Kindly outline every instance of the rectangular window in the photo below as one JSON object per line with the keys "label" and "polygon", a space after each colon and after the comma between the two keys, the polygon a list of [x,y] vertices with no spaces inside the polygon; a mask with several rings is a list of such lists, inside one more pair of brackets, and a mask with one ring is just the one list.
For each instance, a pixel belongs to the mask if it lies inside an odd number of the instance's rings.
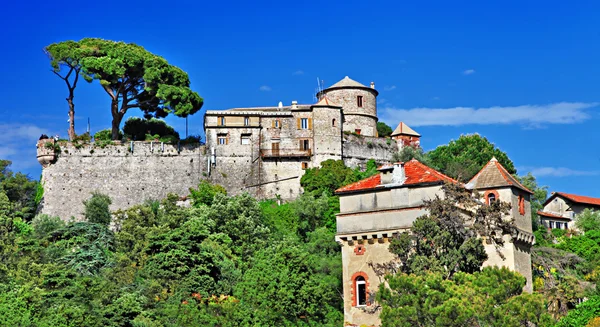
{"label": "rectangular window", "polygon": [[275,128],[281,128],[281,125],[280,120],[276,119],[278,120],[275,120]]}
{"label": "rectangular window", "polygon": [[241,136],[241,144],[244,145],[249,145],[250,143],[250,136],[249,134],[247,135],[245,134]]}
{"label": "rectangular window", "polygon": [[247,117],[244,117],[244,126],[249,126],[250,124],[250,122],[249,117],[245,116]]}
{"label": "rectangular window", "polygon": [[303,170],[308,169],[308,162],[302,162],[302,168]]}
{"label": "rectangular window", "polygon": [[228,139],[227,134],[218,134],[217,137],[217,143],[220,145],[224,145],[228,144]]}
{"label": "rectangular window", "polygon": [[359,107],[363,107],[363,96],[357,96],[357,106]]}
{"label": "rectangular window", "polygon": [[224,126],[225,124],[225,117],[223,116],[219,116],[218,119],[218,125],[220,126]]}
{"label": "rectangular window", "polygon": [[300,140],[299,145],[300,150],[308,150],[311,148],[309,147],[310,143],[309,140]]}
{"label": "rectangular window", "polygon": [[301,129],[308,129],[308,118],[301,118]]}
{"label": "rectangular window", "polygon": [[553,229],[554,227],[554,223],[555,222],[551,221],[549,223],[550,228]]}

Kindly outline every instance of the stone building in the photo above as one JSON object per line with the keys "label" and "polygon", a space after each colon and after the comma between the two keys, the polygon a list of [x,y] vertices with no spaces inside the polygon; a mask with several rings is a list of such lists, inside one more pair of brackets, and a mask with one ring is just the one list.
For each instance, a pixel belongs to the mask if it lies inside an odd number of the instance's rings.
{"label": "stone building", "polygon": [[[442,186],[445,182],[458,183],[455,180],[413,159],[406,163],[398,163],[381,167],[379,174],[341,188],[336,191],[340,198],[340,212],[337,217],[337,232],[336,239],[341,246],[343,267],[344,320],[351,325],[380,326],[380,320],[377,311],[373,310],[373,293],[382,281],[368,263],[386,263],[396,259],[388,250],[390,239],[401,232],[409,230],[416,218],[427,213],[424,207],[424,201],[443,195]],[[535,240],[532,233],[529,200],[531,192],[515,180],[506,171],[496,160],[492,159],[465,187],[483,193],[486,203],[499,200],[511,203],[513,208],[508,219],[514,219],[517,232],[512,235],[504,235],[505,245],[501,250],[504,260],[497,252],[494,245],[483,243],[489,258],[483,266],[494,265],[505,266],[522,274],[528,280],[525,290],[532,291],[530,248]]]}
{"label": "stone building", "polygon": [[541,223],[546,227],[552,229],[576,229],[575,224],[575,217],[586,209],[596,210],[600,210],[600,198],[596,198],[559,192],[554,192],[546,201],[542,210],[537,212],[540,218]]}
{"label": "stone building", "polygon": [[[348,166],[363,165],[368,159],[374,159],[380,162],[388,162],[399,148],[395,139],[377,139],[377,93],[372,82],[370,88],[347,77],[316,94],[319,101],[315,104],[299,104],[294,100],[290,106],[235,108],[224,110],[208,110],[205,115],[206,147],[211,156],[208,175],[210,180],[236,192],[248,192],[260,198],[274,198],[293,199],[301,193],[300,179],[305,169],[319,166],[321,162],[329,159],[344,160]],[[229,174],[235,174],[235,178],[230,178]]]}
{"label": "stone building", "polygon": [[376,137],[377,111],[375,84],[367,87],[347,77],[330,87],[318,92],[318,103],[303,105],[293,102],[288,106],[235,108],[227,110],[207,110],[204,121],[206,144],[166,144],[159,142],[120,142],[104,147],[95,144],[77,145],[61,141],[60,151],[48,140],[41,140],[38,146],[38,160],[43,167],[41,179],[45,190],[40,212],[68,219],[82,219],[83,203],[95,190],[108,195],[113,199],[111,210],[124,209],[151,199],[161,199],[171,192],[183,197],[203,179],[223,185],[231,195],[247,192],[258,198],[295,199],[301,192],[300,179],[306,168],[318,167],[326,159],[343,160],[350,167],[363,166],[370,158],[380,162],[389,162],[399,146],[395,139]]}

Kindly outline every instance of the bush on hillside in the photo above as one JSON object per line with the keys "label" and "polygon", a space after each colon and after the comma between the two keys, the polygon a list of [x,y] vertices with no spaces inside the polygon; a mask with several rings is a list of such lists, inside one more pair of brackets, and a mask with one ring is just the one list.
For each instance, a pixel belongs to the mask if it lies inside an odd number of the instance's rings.
{"label": "bush on hillside", "polygon": [[[94,134],[94,139],[96,142],[101,141],[112,141],[112,133],[111,129],[104,129],[106,130],[102,130]],[[123,132],[119,131],[119,139],[123,139]]]}
{"label": "bush on hillside", "polygon": [[171,126],[167,125],[165,121],[153,118],[151,119],[144,119],[136,117],[130,117],[125,123],[123,129],[125,136],[134,140],[145,140],[147,134],[154,136],[158,135],[158,139],[167,136],[172,136],[172,139],[179,140],[179,133],[174,130]]}

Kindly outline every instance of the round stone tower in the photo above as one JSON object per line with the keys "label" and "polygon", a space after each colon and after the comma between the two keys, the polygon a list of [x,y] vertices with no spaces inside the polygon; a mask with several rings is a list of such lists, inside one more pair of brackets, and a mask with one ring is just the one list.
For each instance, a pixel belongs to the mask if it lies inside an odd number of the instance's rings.
{"label": "round stone tower", "polygon": [[378,94],[372,81],[370,88],[364,85],[351,79],[347,75],[346,77],[328,88],[321,91],[316,96],[320,100],[325,96],[335,104],[342,106],[344,115],[343,130],[367,136],[377,136],[377,131],[376,127],[378,119],[377,116],[377,103],[376,98]]}

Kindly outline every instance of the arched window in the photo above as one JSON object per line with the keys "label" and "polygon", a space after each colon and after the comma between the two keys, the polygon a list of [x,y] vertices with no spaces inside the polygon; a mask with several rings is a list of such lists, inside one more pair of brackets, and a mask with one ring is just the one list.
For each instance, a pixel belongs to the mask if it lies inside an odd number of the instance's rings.
{"label": "arched window", "polygon": [[489,193],[487,198],[487,202],[489,206],[490,205],[495,201],[497,200],[496,197],[497,196],[493,193]]}
{"label": "arched window", "polygon": [[332,127],[336,127],[336,119],[333,119],[332,122]]}
{"label": "arched window", "polygon": [[362,276],[357,276],[355,280],[356,303],[356,306],[366,306],[367,301],[367,297],[366,282],[364,277]]}

